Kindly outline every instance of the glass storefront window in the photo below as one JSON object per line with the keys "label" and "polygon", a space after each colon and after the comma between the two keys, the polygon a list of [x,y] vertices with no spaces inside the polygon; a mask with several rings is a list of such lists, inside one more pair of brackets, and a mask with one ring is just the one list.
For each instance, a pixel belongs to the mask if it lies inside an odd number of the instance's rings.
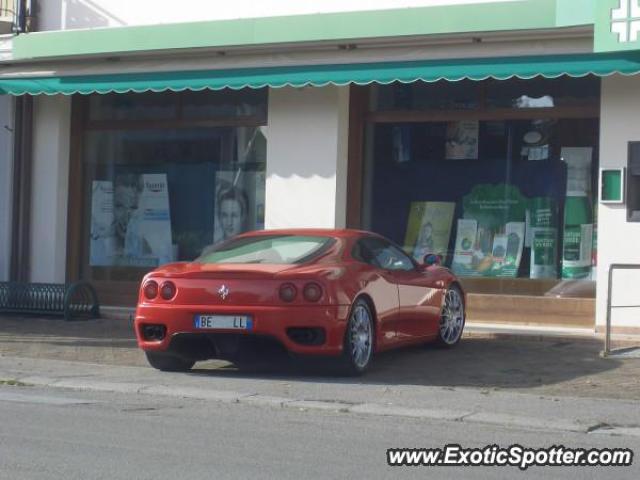
{"label": "glass storefront window", "polygon": [[185,118],[201,119],[221,117],[242,117],[257,116],[262,118],[266,118],[266,111],[267,105],[265,99],[263,90],[255,90],[248,89],[237,91],[231,90],[225,92],[223,96],[218,92],[213,91],[195,92],[185,92],[182,97],[182,113]]}
{"label": "glass storefront window", "polygon": [[90,95],[89,100],[89,121],[97,121],[138,120],[166,120],[176,118],[178,113],[177,95],[172,92],[155,93],[154,92],[135,94],[122,94],[114,93],[102,95]]}
{"label": "glass storefront window", "polygon": [[[200,126],[178,118],[159,127],[152,121],[147,125],[140,121],[146,106],[153,105],[152,109],[170,108],[160,100],[176,104],[175,98],[161,94],[151,101],[146,93],[138,99],[89,100],[89,119],[104,118],[104,106],[113,100],[115,106],[109,111],[115,111],[128,101],[127,119],[136,121],[130,124],[126,120],[110,123],[89,124],[84,134],[83,175],[84,208],[83,217],[84,256],[80,276],[96,281],[138,281],[144,273],[161,264],[177,261],[190,261],[199,256],[204,248],[242,232],[264,228],[265,175],[266,163],[266,128],[262,125],[235,126],[243,123],[230,109],[227,113],[229,126]],[[251,123],[266,123],[266,95],[264,91],[250,93],[247,104],[254,104],[256,112],[261,108],[263,115],[253,115]],[[240,111],[244,109],[240,91],[231,96]],[[211,92],[203,95],[202,105],[211,104]],[[216,113],[216,125],[223,116],[219,109]],[[189,95],[190,102],[196,104],[195,93]],[[217,101],[221,106],[231,101],[227,99]],[[94,106],[103,113],[93,113]]]}
{"label": "glass storefront window", "polygon": [[556,79],[544,79],[538,78],[530,80],[513,79],[502,81],[493,80],[486,82],[486,103],[488,108],[546,108],[579,106],[588,103],[596,103],[599,99],[599,79],[595,77],[578,78],[566,77],[560,77]]}
{"label": "glass storefront window", "polygon": [[373,109],[381,111],[394,110],[440,110],[444,109],[461,110],[473,109],[478,107],[478,83],[468,80],[462,80],[458,82],[450,82],[442,81],[431,83],[418,82],[407,84],[399,84],[381,85],[373,87],[376,92],[373,97],[374,102]]}
{"label": "glass storefront window", "polygon": [[[394,240],[419,262],[426,254],[435,253],[474,290],[486,293],[499,292],[518,283],[517,293],[547,294],[564,279],[563,294],[570,296],[591,296],[595,277],[597,222],[595,215],[599,118],[562,118],[562,110],[555,105],[549,118],[487,118],[466,112],[459,120],[421,121],[416,117],[407,123],[388,122],[379,114],[366,128],[362,226]],[[513,90],[505,83],[505,98],[511,98],[514,92],[557,92],[557,82],[551,81],[550,88]],[[565,287],[575,280],[586,281],[569,293]],[[591,79],[588,85],[579,85],[576,91],[592,91]],[[530,288],[522,284],[523,278],[532,283]]]}
{"label": "glass storefront window", "polygon": [[101,95],[90,95],[89,100],[89,121],[140,120],[172,120],[177,121],[181,119],[203,120],[214,119],[238,119],[250,117],[257,119],[266,119],[267,113],[266,93],[264,89],[244,89],[246,90],[205,91],[163,92],[129,93],[123,94],[113,93]]}
{"label": "glass storefront window", "polygon": [[471,110],[482,108],[492,109],[509,108],[545,108],[577,106],[597,102],[599,98],[599,80],[595,77],[577,78],[561,77],[556,79],[537,78],[528,80],[515,78],[503,81],[489,80],[483,82],[464,80],[454,82],[442,81],[430,83],[420,82],[374,86],[371,106],[373,111],[412,111]]}

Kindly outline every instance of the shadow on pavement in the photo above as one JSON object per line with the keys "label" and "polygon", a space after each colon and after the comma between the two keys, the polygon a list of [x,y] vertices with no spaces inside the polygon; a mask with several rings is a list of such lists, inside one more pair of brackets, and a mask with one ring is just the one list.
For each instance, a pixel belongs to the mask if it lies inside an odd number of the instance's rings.
{"label": "shadow on pavement", "polygon": [[0,316],[0,355],[78,361],[80,362],[146,366],[144,355],[137,348],[133,329],[130,322],[101,319],[66,321],[59,317]]}
{"label": "shadow on pavement", "polygon": [[[557,383],[577,378],[602,374],[616,369],[621,365],[620,361],[599,358],[602,343],[583,339],[571,341],[546,339],[542,340],[510,339],[491,337],[470,337],[463,339],[459,345],[452,349],[442,349],[429,345],[405,348],[379,354],[367,374],[360,377],[339,377],[333,379],[346,383],[421,385],[449,387],[528,388]],[[333,374],[337,371],[330,360],[320,359],[310,359],[285,362],[273,358],[263,364],[240,370],[233,368],[195,368],[194,373],[209,375],[246,376],[256,373],[282,378],[313,381],[319,376],[326,377],[328,372]]]}
{"label": "shadow on pavement", "polygon": [[[266,361],[247,369],[239,370],[225,361],[198,362],[192,372],[193,376],[203,375],[208,377],[273,379],[303,382],[330,382],[351,384],[434,386],[451,389],[462,387],[532,391],[549,394],[640,399],[640,359],[604,359],[598,355],[603,346],[599,340],[584,338],[576,339],[529,338],[472,335],[464,338],[456,348],[449,350],[427,346],[407,348],[378,355],[370,371],[362,377],[338,377],[329,361],[318,359],[287,361]],[[120,365],[147,366],[143,353],[137,348],[131,324],[125,321],[105,320],[92,320],[81,322],[68,322],[55,318],[0,317],[0,354]]]}

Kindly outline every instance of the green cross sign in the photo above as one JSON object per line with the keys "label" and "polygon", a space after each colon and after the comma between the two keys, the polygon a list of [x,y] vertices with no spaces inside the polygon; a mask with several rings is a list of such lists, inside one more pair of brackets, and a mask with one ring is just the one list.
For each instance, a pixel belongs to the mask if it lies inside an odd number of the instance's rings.
{"label": "green cross sign", "polygon": [[623,43],[631,41],[637,41],[640,30],[640,5],[637,0],[620,0],[620,6],[616,9],[612,9],[611,20],[611,31],[618,34],[619,42]]}
{"label": "green cross sign", "polygon": [[599,0],[597,4],[594,45],[594,51],[600,51],[631,50],[640,49],[640,0]]}

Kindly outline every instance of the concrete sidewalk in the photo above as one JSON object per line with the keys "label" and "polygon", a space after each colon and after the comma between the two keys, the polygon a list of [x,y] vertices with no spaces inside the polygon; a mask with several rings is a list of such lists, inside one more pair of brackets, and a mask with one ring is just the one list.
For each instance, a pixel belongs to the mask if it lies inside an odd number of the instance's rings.
{"label": "concrete sidewalk", "polygon": [[592,335],[576,336],[516,335],[512,332],[479,331],[471,328],[459,346],[451,351],[422,346],[378,355],[370,372],[359,378],[344,378],[327,375],[321,364],[306,369],[295,365],[282,365],[256,373],[241,372],[225,361],[199,362],[192,372],[180,374],[159,372],[147,366],[144,355],[137,349],[130,322],[104,319],[78,322],[49,318],[0,317],[0,388],[22,388],[21,384],[51,387],[193,398],[218,402],[251,404],[259,407],[328,410],[351,414],[395,416],[446,421],[480,423],[527,429],[640,436],[640,359],[600,358],[601,341]]}
{"label": "concrete sidewalk", "polygon": [[625,400],[543,396],[485,389],[377,383],[366,377],[356,379],[284,374],[268,375],[249,375],[203,365],[189,373],[163,373],[144,367],[119,366],[2,356],[0,366],[0,394],[27,395],[31,386],[91,391],[195,399],[211,402],[248,405],[258,408],[307,410],[371,416],[398,417],[432,421],[490,425],[514,429],[640,437],[640,402]]}
{"label": "concrete sidewalk", "polygon": [[[602,341],[593,335],[577,336],[548,336],[539,332],[531,335],[519,335],[512,332],[489,331],[470,328],[459,346],[451,351],[428,347],[415,347],[378,355],[370,372],[358,381],[364,383],[391,386],[395,385],[434,386],[449,389],[468,387],[486,391],[507,391],[543,395],[640,400],[640,358],[601,358]],[[69,322],[56,318],[0,317],[0,355],[7,357],[37,358],[97,364],[148,367],[143,353],[137,349],[130,321],[123,320],[96,320]],[[304,382],[313,382],[318,374],[323,375],[322,369],[303,372],[288,366],[280,366],[273,373],[284,378],[302,376]],[[225,361],[211,361],[197,365],[224,377],[231,375],[243,376]]]}

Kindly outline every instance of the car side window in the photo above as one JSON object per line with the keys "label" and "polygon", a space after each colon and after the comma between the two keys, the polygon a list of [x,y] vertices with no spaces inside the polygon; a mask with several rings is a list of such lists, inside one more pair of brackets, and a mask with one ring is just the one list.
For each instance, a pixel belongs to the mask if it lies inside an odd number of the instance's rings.
{"label": "car side window", "polygon": [[407,271],[412,270],[416,267],[409,257],[398,247],[380,238],[374,237],[365,237],[358,241],[353,253],[354,258],[379,268],[387,270],[402,271]]}
{"label": "car side window", "polygon": [[362,240],[358,240],[355,244],[352,250],[351,254],[354,259],[359,261],[365,263],[376,266],[374,262],[374,258],[372,254],[366,246],[364,245]]}

